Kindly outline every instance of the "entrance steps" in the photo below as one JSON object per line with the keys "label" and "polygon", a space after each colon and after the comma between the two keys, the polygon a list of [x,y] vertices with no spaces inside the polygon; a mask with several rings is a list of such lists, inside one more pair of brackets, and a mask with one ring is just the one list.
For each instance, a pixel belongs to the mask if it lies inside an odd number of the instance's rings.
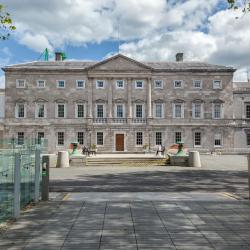
{"label": "entrance steps", "polygon": [[98,166],[102,167],[103,166],[107,167],[114,166],[129,166],[133,167],[158,166],[165,166],[167,163],[167,158],[147,157],[120,157],[104,157],[98,156],[100,157],[87,157],[86,162],[86,166]]}

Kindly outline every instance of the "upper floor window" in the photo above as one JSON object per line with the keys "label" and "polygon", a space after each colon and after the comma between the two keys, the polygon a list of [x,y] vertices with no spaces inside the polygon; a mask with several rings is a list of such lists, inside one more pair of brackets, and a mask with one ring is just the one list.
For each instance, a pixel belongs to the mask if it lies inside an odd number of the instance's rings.
{"label": "upper floor window", "polygon": [[83,104],[78,104],[80,103],[76,104],[76,118],[83,118],[85,115],[85,105]]}
{"label": "upper floor window", "polygon": [[135,88],[138,89],[143,89],[143,81],[141,80],[136,80],[135,83]]}
{"label": "upper floor window", "polygon": [[25,80],[21,79],[17,79],[16,82],[16,88],[25,88]]}
{"label": "upper floor window", "polygon": [[250,102],[249,104],[245,104],[245,116],[246,118],[250,118]]}
{"label": "upper floor window", "polygon": [[16,118],[25,118],[26,114],[26,108],[25,103],[17,103],[16,106]]}
{"label": "upper floor window", "polygon": [[174,103],[173,108],[173,118],[184,118],[184,103]]}
{"label": "upper floor window", "polygon": [[58,80],[57,83],[57,88],[65,88],[65,80]]}
{"label": "upper floor window", "polygon": [[161,103],[156,103],[155,106],[155,118],[163,118],[163,104]]}
{"label": "upper floor window", "polygon": [[65,109],[65,104],[57,104],[57,118],[65,118],[66,114]]}
{"label": "upper floor window", "polygon": [[104,143],[103,132],[97,132],[96,135],[96,144],[99,145],[103,145]]}
{"label": "upper floor window", "polygon": [[96,83],[96,89],[104,89],[104,81],[102,80],[97,80]]}
{"label": "upper floor window", "polygon": [[199,89],[203,88],[202,87],[202,81],[200,80],[193,80],[193,87]]}
{"label": "upper floor window", "polygon": [[163,88],[163,84],[162,80],[155,80],[154,83],[154,87],[157,89],[162,89]]}
{"label": "upper floor window", "polygon": [[44,118],[45,116],[45,104],[43,103],[37,103],[36,106],[36,118]]}
{"label": "upper floor window", "polygon": [[213,103],[213,118],[216,119],[220,119],[222,116],[222,104],[220,103]]}
{"label": "upper floor window", "polygon": [[117,104],[116,107],[116,117],[119,118],[123,118],[124,116],[124,106],[121,104]]}
{"label": "upper floor window", "polygon": [[37,88],[45,88],[45,80],[37,80]]}
{"label": "upper floor window", "polygon": [[124,81],[122,80],[117,80],[116,83],[116,88],[119,89],[124,89]]}
{"label": "upper floor window", "polygon": [[136,104],[135,107],[135,117],[138,118],[142,118],[143,116],[143,105],[141,104]]}
{"label": "upper floor window", "polygon": [[220,133],[215,133],[214,138],[214,146],[222,146],[222,134]]}
{"label": "upper floor window", "polygon": [[104,116],[104,105],[102,104],[97,104],[96,109],[96,114],[97,118],[103,118]]}
{"label": "upper floor window", "polygon": [[76,88],[81,89],[85,88],[85,81],[83,80],[76,80]]}
{"label": "upper floor window", "polygon": [[183,81],[181,80],[175,80],[174,83],[174,88],[182,88],[183,86]]}
{"label": "upper floor window", "polygon": [[202,103],[198,102],[196,102],[192,104],[193,108],[192,113],[193,113],[193,117],[194,119],[198,119],[203,117],[203,112],[202,107],[203,107]]}
{"label": "upper floor window", "polygon": [[213,89],[221,89],[222,88],[222,84],[221,80],[214,80],[213,83]]}

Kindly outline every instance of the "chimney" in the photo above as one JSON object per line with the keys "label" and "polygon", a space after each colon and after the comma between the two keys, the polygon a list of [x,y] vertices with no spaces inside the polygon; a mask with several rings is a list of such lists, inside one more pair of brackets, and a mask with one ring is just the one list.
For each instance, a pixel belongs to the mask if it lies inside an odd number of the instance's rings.
{"label": "chimney", "polygon": [[55,52],[55,61],[62,61],[62,53],[60,52]]}
{"label": "chimney", "polygon": [[176,56],[176,62],[183,62],[183,55],[185,54],[181,53],[177,53]]}

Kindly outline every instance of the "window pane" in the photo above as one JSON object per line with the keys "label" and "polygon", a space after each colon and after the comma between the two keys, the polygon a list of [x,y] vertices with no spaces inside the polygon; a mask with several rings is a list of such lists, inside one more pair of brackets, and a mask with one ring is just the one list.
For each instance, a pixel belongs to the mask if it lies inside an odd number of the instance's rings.
{"label": "window pane", "polygon": [[196,88],[201,88],[201,81],[199,80],[194,80],[193,82],[193,86]]}
{"label": "window pane", "polygon": [[162,118],[162,104],[156,104],[155,108],[156,106],[156,117],[158,118]]}
{"label": "window pane", "polygon": [[136,145],[142,145],[143,143],[143,133],[141,132],[137,132],[136,135]]}
{"label": "window pane", "polygon": [[77,107],[77,117],[81,118],[84,117],[84,105],[82,104],[78,104]]}
{"label": "window pane", "polygon": [[247,136],[247,146],[250,146],[250,133],[248,133]]}
{"label": "window pane", "polygon": [[117,118],[123,118],[123,105],[117,105]]}
{"label": "window pane", "polygon": [[182,81],[178,80],[174,81],[174,87],[177,88],[181,88],[182,86]]}
{"label": "window pane", "polygon": [[61,80],[59,80],[58,83],[58,87],[60,88],[64,88],[65,86],[65,81]]}
{"label": "window pane", "polygon": [[175,118],[181,118],[182,116],[182,105],[180,104],[175,104]]}
{"label": "window pane", "polygon": [[41,144],[41,139],[44,138],[44,132],[38,132],[38,138],[37,136],[38,142],[38,144]]}
{"label": "window pane", "polygon": [[176,132],[175,135],[175,143],[177,143],[181,141],[182,141],[182,136],[181,132]]}
{"label": "window pane", "polygon": [[18,136],[17,141],[18,145],[20,145],[24,144],[24,132],[18,132]]}
{"label": "window pane", "polygon": [[156,139],[155,144],[158,145],[162,145],[162,133],[160,132],[156,132],[155,137],[155,141]]}
{"label": "window pane", "polygon": [[199,132],[195,132],[194,137],[194,145],[196,146],[200,146],[201,144],[201,133]]}
{"label": "window pane", "polygon": [[25,108],[24,104],[18,104],[18,117],[23,118],[24,118],[25,112]]}
{"label": "window pane", "polygon": [[136,81],[136,88],[143,88],[143,82],[141,81]]}
{"label": "window pane", "polygon": [[214,137],[214,145],[217,146],[221,146],[222,144],[221,139],[222,137],[220,133],[216,133]]}
{"label": "window pane", "polygon": [[124,86],[124,82],[121,80],[119,80],[115,82],[117,83],[117,88],[123,88]]}
{"label": "window pane", "polygon": [[44,104],[38,104],[37,108],[38,106],[38,114],[37,114],[39,118],[43,118],[44,116],[44,110],[45,112]]}
{"label": "window pane", "polygon": [[142,118],[142,114],[143,116],[142,111],[142,105],[138,104],[136,106],[136,118]]}
{"label": "window pane", "polygon": [[155,83],[155,88],[162,88],[162,81],[158,80],[156,80]]}
{"label": "window pane", "polygon": [[77,83],[77,87],[80,88],[84,88],[84,81],[80,80],[78,80]]}
{"label": "window pane", "polygon": [[221,118],[221,104],[217,103],[215,104],[214,105],[214,118]]}
{"label": "window pane", "polygon": [[195,103],[194,106],[194,117],[196,118],[200,118],[201,116],[201,104],[199,103]]}
{"label": "window pane", "polygon": [[38,80],[37,84],[39,88],[44,88],[45,86],[45,81],[43,80]]}
{"label": "window pane", "polygon": [[103,145],[103,132],[97,132],[97,145]]}
{"label": "window pane", "polygon": [[104,109],[103,105],[99,105],[98,103],[97,108],[97,117],[99,118],[103,118],[104,114]]}
{"label": "window pane", "polygon": [[25,80],[17,80],[17,86],[20,87],[25,87]]}
{"label": "window pane", "polygon": [[64,108],[64,104],[58,104],[58,117],[63,118],[65,113],[64,110],[65,106]]}
{"label": "window pane", "polygon": [[104,86],[104,82],[102,81],[97,81],[97,88],[103,88]]}
{"label": "window pane", "polygon": [[58,132],[58,145],[64,145],[64,132]]}
{"label": "window pane", "polygon": [[79,144],[82,145],[84,144],[84,132],[78,132],[77,135],[77,139]]}
{"label": "window pane", "polygon": [[246,105],[246,118],[250,118],[250,105]]}

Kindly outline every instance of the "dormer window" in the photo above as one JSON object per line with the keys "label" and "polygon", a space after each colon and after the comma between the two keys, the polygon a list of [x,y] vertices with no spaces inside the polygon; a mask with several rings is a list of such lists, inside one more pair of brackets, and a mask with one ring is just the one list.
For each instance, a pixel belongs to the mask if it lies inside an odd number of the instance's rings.
{"label": "dormer window", "polygon": [[17,79],[16,82],[16,88],[25,88],[25,80],[21,79]]}
{"label": "dormer window", "polygon": [[138,80],[136,81],[135,82],[135,88],[138,89],[143,89],[143,81],[142,80]]}
{"label": "dormer window", "polygon": [[96,83],[96,88],[99,89],[104,89],[104,81],[102,80],[97,80]]}
{"label": "dormer window", "polygon": [[183,81],[181,80],[175,80],[174,83],[174,88],[182,88],[183,86]]}
{"label": "dormer window", "polygon": [[58,80],[57,83],[57,88],[65,88],[65,81],[63,80]]}

